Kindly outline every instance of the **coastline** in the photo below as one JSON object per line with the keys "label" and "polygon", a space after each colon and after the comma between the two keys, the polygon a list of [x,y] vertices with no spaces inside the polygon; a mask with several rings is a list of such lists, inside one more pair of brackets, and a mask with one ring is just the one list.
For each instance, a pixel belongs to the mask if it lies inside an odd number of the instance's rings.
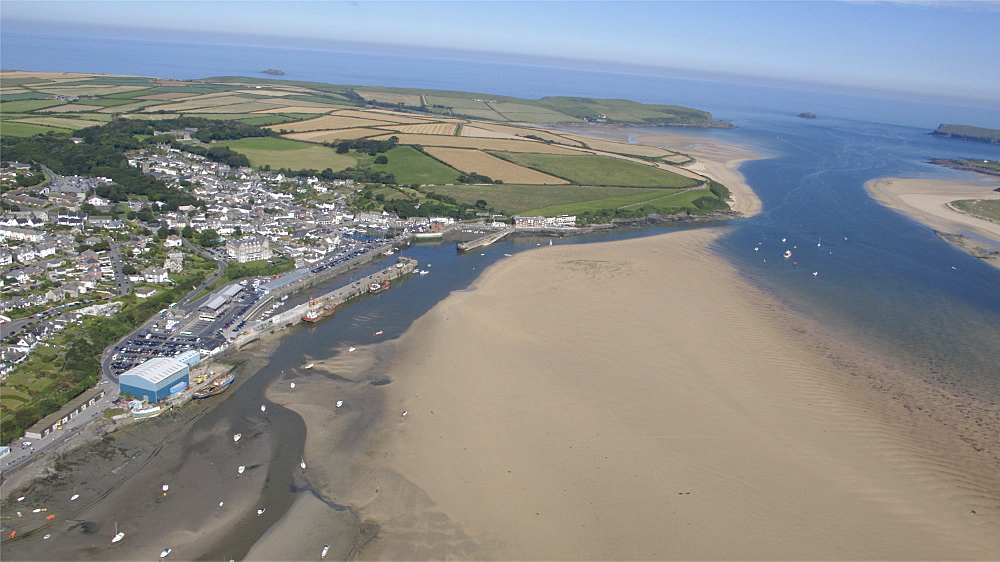
{"label": "coastline", "polygon": [[[354,553],[363,558],[400,559],[457,557],[514,559],[875,558],[996,559],[1000,554],[1000,500],[996,469],[996,419],[977,411],[988,423],[973,439],[930,415],[920,406],[947,399],[892,375],[876,361],[842,348],[742,280],[730,265],[710,253],[723,228],[709,228],[617,242],[545,247],[517,254],[488,268],[471,289],[448,296],[399,338],[350,355],[338,353],[323,366],[331,371],[360,373],[347,382],[318,381],[291,401],[271,396],[303,415],[309,429],[306,449],[313,492],[349,509],[378,536]],[[354,385],[388,376],[393,383],[375,389],[376,399],[353,407],[349,415],[366,418],[365,431],[349,436],[332,421],[329,403]],[[304,503],[290,509],[281,526],[308,526],[315,510]],[[282,544],[294,549],[296,539],[269,534],[252,552],[280,552]]]}
{"label": "coastline", "polygon": [[959,199],[987,199],[1000,200],[1000,192],[992,191],[997,185],[997,179],[986,176],[972,180],[950,179],[881,178],[867,182],[865,187],[875,200],[888,207],[906,215],[934,231],[964,251],[981,258],[996,267],[1000,267],[1000,256],[996,253],[1000,247],[1000,224],[973,217],[957,210],[949,204]]}

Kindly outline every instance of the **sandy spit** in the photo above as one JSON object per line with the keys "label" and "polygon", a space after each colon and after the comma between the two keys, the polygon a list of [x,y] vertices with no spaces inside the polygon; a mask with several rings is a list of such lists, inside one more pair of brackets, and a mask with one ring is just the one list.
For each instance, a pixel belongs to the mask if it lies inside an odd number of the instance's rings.
{"label": "sandy spit", "polygon": [[[976,218],[961,212],[950,205],[953,201],[965,199],[1000,199],[1000,192],[994,191],[1000,183],[1000,179],[983,175],[981,179],[971,180],[947,179],[882,178],[868,182],[865,187],[873,197],[884,205],[903,213],[924,225],[940,233],[966,237],[969,233],[995,242],[995,247],[1000,245],[1000,224]],[[973,244],[961,243],[960,247],[970,251]],[[993,264],[1000,267],[1000,260],[992,260]]]}
{"label": "sandy spit", "polygon": [[[934,400],[933,390],[893,387],[873,376],[881,367],[858,357],[847,360],[824,339],[739,278],[737,272],[711,254],[711,244],[723,229],[703,229],[619,242],[539,248],[502,261],[488,269],[472,289],[451,295],[393,342],[333,358],[326,369],[366,373],[353,381],[318,382],[287,401],[308,420],[309,481],[318,498],[349,508],[355,520],[367,523],[370,541],[354,548],[354,555],[367,559],[480,558],[513,559],[1000,559],[1000,497],[995,442],[974,447],[909,402]],[[332,413],[326,405],[364,382],[387,376],[394,382],[378,388],[379,396]],[[286,515],[286,529],[315,520],[315,502],[303,502]],[[342,433],[352,417],[364,420],[363,432]]]}

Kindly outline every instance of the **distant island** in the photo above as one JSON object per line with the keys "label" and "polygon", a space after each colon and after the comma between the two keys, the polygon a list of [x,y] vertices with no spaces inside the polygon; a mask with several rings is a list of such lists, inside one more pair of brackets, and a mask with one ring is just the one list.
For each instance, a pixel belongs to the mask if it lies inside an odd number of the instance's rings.
{"label": "distant island", "polygon": [[941,137],[990,143],[991,144],[1000,144],[1000,130],[984,128],[966,125],[948,124],[941,124],[937,129],[930,134]]}
{"label": "distant island", "polygon": [[803,112],[798,115],[799,117],[809,119],[815,119],[817,118],[816,114],[815,114],[811,112]]}
{"label": "distant island", "polygon": [[281,70],[275,69],[268,69],[260,72],[264,74],[265,74],[281,76],[285,75],[285,72]]}

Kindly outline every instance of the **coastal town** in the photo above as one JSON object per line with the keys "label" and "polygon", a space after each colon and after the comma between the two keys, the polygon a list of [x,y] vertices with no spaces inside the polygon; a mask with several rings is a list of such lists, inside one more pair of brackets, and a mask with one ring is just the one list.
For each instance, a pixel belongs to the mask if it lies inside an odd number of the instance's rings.
{"label": "coastal town", "polygon": [[[474,224],[462,224],[450,217],[413,217],[405,220],[386,212],[357,212],[350,203],[359,190],[352,180],[323,180],[316,177],[291,177],[244,167],[236,168],[160,144],[128,155],[129,164],[176,187],[186,189],[205,204],[166,211],[156,202],[137,199],[118,204],[96,195],[95,189],[112,181],[101,177],[60,176],[43,167],[46,180],[33,187],[13,188],[19,176],[32,173],[31,164],[4,161],[0,179],[8,186],[3,197],[6,211],[0,216],[0,279],[5,297],[0,302],[0,372],[6,395],[29,395],[33,356],[58,354],[68,328],[85,324],[87,318],[114,318],[129,300],[140,302],[195,278],[200,284],[181,300],[140,321],[141,328],[102,352],[100,384],[119,383],[118,376],[153,359],[196,351],[196,361],[221,353],[257,326],[267,325],[292,290],[299,289],[318,275],[324,279],[381,256],[384,251],[413,239],[439,239],[452,231],[460,232],[472,247],[488,243],[517,228],[531,232],[548,228],[572,230],[574,217],[518,217],[501,223],[502,217],[485,214]],[[26,439],[43,437],[92,398],[90,390],[26,431]],[[214,292],[208,290],[228,264],[262,265],[246,278],[236,279]],[[174,390],[192,391],[202,377]],[[1,456],[13,451],[5,444]]]}

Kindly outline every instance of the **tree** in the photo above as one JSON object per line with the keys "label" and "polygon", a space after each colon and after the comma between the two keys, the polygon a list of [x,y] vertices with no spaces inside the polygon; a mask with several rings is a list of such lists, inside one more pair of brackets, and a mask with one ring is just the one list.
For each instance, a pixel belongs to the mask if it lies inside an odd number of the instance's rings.
{"label": "tree", "polygon": [[487,201],[483,200],[484,199],[480,199],[476,201],[475,206],[480,209],[485,209],[488,205]]}
{"label": "tree", "polygon": [[375,158],[374,163],[375,164],[388,164],[388,158],[384,155],[380,155]]}
{"label": "tree", "polygon": [[203,247],[209,247],[213,246],[218,242],[219,236],[218,232],[213,229],[205,229],[199,234],[198,239],[199,244]]}
{"label": "tree", "polygon": [[181,235],[186,239],[190,240],[194,238],[195,234],[194,229],[190,226],[185,226],[182,230]]}

